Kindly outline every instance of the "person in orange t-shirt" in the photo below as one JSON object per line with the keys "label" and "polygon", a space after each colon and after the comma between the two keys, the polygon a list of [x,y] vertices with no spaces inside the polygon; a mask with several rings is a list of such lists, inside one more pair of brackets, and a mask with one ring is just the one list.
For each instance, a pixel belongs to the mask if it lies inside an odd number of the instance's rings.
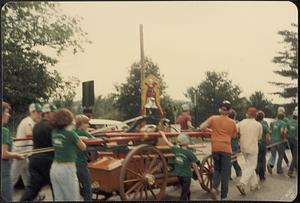
{"label": "person in orange t-shirt", "polygon": [[231,164],[231,155],[232,151],[231,146],[231,138],[237,134],[237,130],[236,125],[234,121],[228,117],[229,112],[231,108],[231,105],[229,101],[223,101],[219,110],[220,115],[214,115],[210,117],[204,122],[200,126],[200,130],[205,130],[210,127],[212,131],[211,137],[212,151],[212,155],[214,162],[214,171],[212,179],[212,186],[211,195],[212,199],[216,200],[219,192],[218,192],[217,188],[221,180],[221,200],[228,200],[227,193],[228,195],[228,186],[230,174],[229,175]]}

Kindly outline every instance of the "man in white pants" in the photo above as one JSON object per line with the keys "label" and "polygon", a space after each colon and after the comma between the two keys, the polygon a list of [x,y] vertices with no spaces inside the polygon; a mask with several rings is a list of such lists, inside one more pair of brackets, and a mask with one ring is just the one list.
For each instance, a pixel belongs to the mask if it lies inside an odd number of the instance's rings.
{"label": "man in white pants", "polygon": [[[17,129],[16,139],[17,138],[27,138],[27,136],[32,136],[32,131],[34,124],[40,120],[41,116],[41,105],[37,103],[34,103],[30,104],[29,109],[30,115],[23,119],[20,123]],[[12,188],[16,184],[20,176],[21,175],[23,183],[24,183],[25,187],[28,185],[29,179],[28,163],[28,159],[23,159],[25,160],[13,160],[11,170],[11,178]],[[28,150],[32,150],[32,140],[26,140],[24,141],[18,141],[14,142],[13,151],[18,152],[26,151]]]}
{"label": "man in white pants", "polygon": [[262,136],[262,127],[260,123],[255,120],[256,116],[256,108],[250,107],[247,111],[246,118],[237,124],[237,130],[240,137],[240,148],[246,162],[246,165],[243,171],[243,173],[239,183],[236,186],[242,195],[246,195],[245,188],[248,183],[250,184],[250,190],[253,191],[259,189],[257,176],[255,170],[257,165],[258,147],[258,142]]}

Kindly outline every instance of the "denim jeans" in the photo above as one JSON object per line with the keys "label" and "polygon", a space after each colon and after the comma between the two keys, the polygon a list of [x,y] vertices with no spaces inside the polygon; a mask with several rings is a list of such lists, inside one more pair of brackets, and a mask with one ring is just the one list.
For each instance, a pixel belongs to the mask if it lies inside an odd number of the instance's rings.
{"label": "denim jeans", "polygon": [[50,171],[50,177],[54,193],[55,201],[66,201],[64,200],[73,201],[80,201],[79,186],[78,180],[76,172],[76,167],[75,163],[63,163],[53,162]]}
{"label": "denim jeans", "polygon": [[11,177],[11,173],[10,175],[12,160],[6,159],[1,159],[1,195],[2,195],[4,200],[8,201],[12,201],[12,190]]}
{"label": "denim jeans", "polygon": [[[237,160],[237,158],[235,161],[231,162],[230,170],[229,175],[230,173],[230,178],[231,176],[231,168],[232,168],[231,166],[233,166],[236,174],[236,176],[241,176],[242,173],[241,168]],[[233,154],[237,153],[239,151],[239,147],[236,145],[232,144],[232,150]]]}
{"label": "denim jeans", "polygon": [[240,180],[240,184],[241,183],[245,185],[246,185],[249,183],[251,184],[249,185],[255,187],[258,183],[257,176],[255,171],[257,164],[257,159],[258,155],[256,154],[243,153],[244,158],[246,162],[245,168],[243,172],[242,176]]}
{"label": "denim jeans", "polygon": [[223,199],[227,197],[228,192],[228,188],[229,178],[230,174],[229,174],[231,163],[231,153],[221,152],[212,152],[212,155],[214,163],[214,171],[212,179],[212,187],[216,189],[219,185],[221,181],[221,199]]}
{"label": "denim jeans", "polygon": [[190,200],[190,194],[191,196],[190,189],[191,181],[191,177],[188,177],[178,176],[178,179],[181,186],[181,193],[180,200]]}
{"label": "denim jeans", "polygon": [[258,145],[259,150],[258,154],[257,161],[256,173],[259,175],[260,179],[264,179],[265,177],[266,161],[266,154],[267,150],[266,147],[266,143],[264,142],[260,142]]}
{"label": "denim jeans", "polygon": [[296,138],[288,138],[289,143],[292,156],[292,159],[291,164],[289,168],[289,172],[287,173],[291,174],[293,173],[294,169],[298,169],[298,159],[297,155],[298,149],[297,144],[298,142]]}
{"label": "denim jeans", "polygon": [[82,187],[83,197],[85,201],[89,201],[92,200],[92,195],[91,180],[89,171],[87,167],[87,163],[76,163],[77,172],[77,176],[79,181],[79,183]]}
{"label": "denim jeans", "polygon": [[268,165],[269,165],[273,168],[275,163],[276,157],[276,152],[278,152],[277,169],[277,173],[281,173],[283,172],[282,169],[282,163],[284,155],[285,149],[285,144],[283,143],[280,144],[271,148],[271,155],[268,161]]}

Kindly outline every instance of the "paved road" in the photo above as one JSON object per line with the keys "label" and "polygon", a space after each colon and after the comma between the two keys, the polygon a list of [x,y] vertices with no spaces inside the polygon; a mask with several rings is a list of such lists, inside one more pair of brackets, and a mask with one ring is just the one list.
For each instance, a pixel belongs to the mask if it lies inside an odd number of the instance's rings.
{"label": "paved road", "polygon": [[[266,182],[260,183],[261,189],[255,192],[250,192],[249,188],[246,189],[247,195],[243,197],[235,186],[239,179],[235,177],[234,170],[232,170],[233,176],[232,174],[233,179],[230,183],[229,188],[229,197],[233,200],[250,201],[252,200],[257,201],[261,200],[274,201],[290,201],[294,200],[297,195],[298,189],[297,185],[298,177],[292,179],[287,176],[287,171],[288,169],[284,161],[283,164],[284,175],[279,175],[275,174],[271,175],[267,173]],[[211,200],[209,194],[201,188],[198,182],[192,181],[191,190],[192,195],[191,196],[192,200]],[[164,200],[178,200],[180,193],[180,188],[174,187],[172,186],[167,188],[166,195]],[[52,200],[50,190],[48,186],[43,189],[42,193],[46,194],[46,200]],[[23,190],[16,190],[14,196],[14,200],[18,201]],[[238,160],[242,168],[246,165],[242,156],[238,156]],[[210,154],[210,148],[208,145],[207,148],[203,150],[205,154]],[[286,150],[287,155],[291,161],[291,154],[289,150]],[[119,200],[121,199],[117,196],[110,198],[110,200]],[[270,155],[270,153],[267,154],[267,160]],[[198,158],[202,159],[203,155]]]}

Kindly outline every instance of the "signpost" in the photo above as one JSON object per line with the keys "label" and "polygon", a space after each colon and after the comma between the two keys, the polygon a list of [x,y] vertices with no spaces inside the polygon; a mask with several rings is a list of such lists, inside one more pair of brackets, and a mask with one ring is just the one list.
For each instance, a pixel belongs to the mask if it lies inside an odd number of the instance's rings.
{"label": "signpost", "polygon": [[91,81],[87,81],[82,83],[82,103],[83,113],[90,118],[92,117],[92,108],[94,104],[95,99],[94,92],[94,82],[93,80]]}

